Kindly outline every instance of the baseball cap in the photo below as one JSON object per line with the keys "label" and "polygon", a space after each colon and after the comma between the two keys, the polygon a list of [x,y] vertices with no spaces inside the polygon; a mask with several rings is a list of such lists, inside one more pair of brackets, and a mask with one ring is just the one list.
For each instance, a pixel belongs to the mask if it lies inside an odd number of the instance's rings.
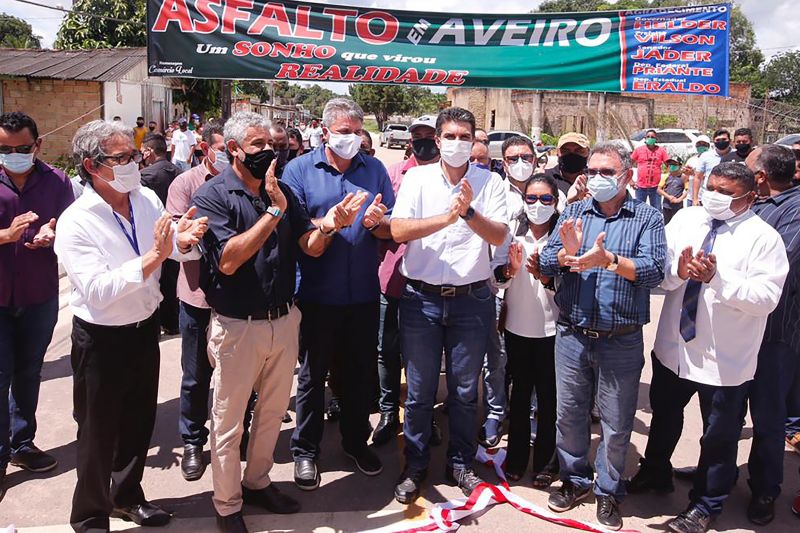
{"label": "baseball cap", "polygon": [[179,125],[183,124],[187,124],[188,122],[186,118],[184,117],[182,117],[178,119],[178,123]]}
{"label": "baseball cap", "polygon": [[578,145],[583,148],[589,148],[590,144],[589,139],[583,134],[574,132],[570,132],[562,135],[558,140],[557,149],[559,149],[564,145],[568,143],[574,143]]}
{"label": "baseball cap", "polygon": [[698,136],[695,142],[696,145],[699,142],[704,142],[710,145],[711,143],[711,139],[706,135],[702,135]]}
{"label": "baseball cap", "polygon": [[191,118],[195,119],[199,119],[201,117],[197,114],[193,114],[192,113]]}
{"label": "baseball cap", "polygon": [[429,127],[435,129],[436,125],[437,117],[433,115],[423,115],[413,121],[409,128],[409,131],[413,131],[416,127],[423,126]]}
{"label": "baseball cap", "polygon": [[670,158],[666,160],[666,164],[671,162],[676,163],[679,165],[683,165],[684,163],[683,159],[679,156],[671,156]]}

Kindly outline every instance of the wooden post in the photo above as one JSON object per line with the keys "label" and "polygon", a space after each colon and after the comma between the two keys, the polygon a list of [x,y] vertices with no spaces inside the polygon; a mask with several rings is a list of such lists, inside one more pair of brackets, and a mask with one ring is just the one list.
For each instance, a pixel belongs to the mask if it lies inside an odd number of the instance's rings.
{"label": "wooden post", "polygon": [[543,94],[539,91],[532,92],[531,128],[531,136],[534,141],[538,141],[541,140],[541,136],[543,129]]}
{"label": "wooden post", "polygon": [[221,87],[220,100],[222,120],[227,120],[231,115],[231,94],[232,84],[230,80],[221,80],[220,87]]}

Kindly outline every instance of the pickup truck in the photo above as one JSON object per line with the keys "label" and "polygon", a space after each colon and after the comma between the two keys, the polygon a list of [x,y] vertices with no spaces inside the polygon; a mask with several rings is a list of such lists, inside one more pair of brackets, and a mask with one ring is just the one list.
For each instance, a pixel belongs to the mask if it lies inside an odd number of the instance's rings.
{"label": "pickup truck", "polygon": [[390,148],[393,146],[399,146],[404,149],[411,140],[411,135],[407,125],[401,124],[387,124],[381,133],[379,139],[379,143],[381,147],[386,146]]}

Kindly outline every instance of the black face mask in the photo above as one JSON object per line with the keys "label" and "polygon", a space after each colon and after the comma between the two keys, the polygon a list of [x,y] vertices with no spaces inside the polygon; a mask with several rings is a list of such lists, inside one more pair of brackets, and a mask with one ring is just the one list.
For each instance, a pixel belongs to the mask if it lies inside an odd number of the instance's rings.
{"label": "black face mask", "polygon": [[143,127],[144,126],[144,122],[137,122],[137,126],[139,127]]}
{"label": "black face mask", "polygon": [[559,166],[563,172],[570,174],[576,174],[582,172],[586,167],[588,158],[576,153],[568,153],[559,156]]}
{"label": "black face mask", "polygon": [[724,150],[728,149],[730,145],[730,141],[728,140],[724,140],[720,141],[715,141],[714,143],[715,147],[719,150]]}
{"label": "black face mask", "polygon": [[735,149],[738,155],[742,157],[746,156],[750,152],[751,148],[751,144],[741,143],[743,144],[737,144],[735,145]]}
{"label": "black face mask", "polygon": [[296,157],[299,149],[290,149],[288,150],[287,161],[290,161]]}
{"label": "black face mask", "polygon": [[434,139],[426,138],[421,139],[412,140],[412,152],[418,161],[429,161],[439,156],[440,152],[438,147],[437,147]]}
{"label": "black face mask", "polygon": [[155,131],[155,126],[149,126],[149,130],[151,131]]}
{"label": "black face mask", "polygon": [[254,178],[260,180],[264,179],[271,163],[277,157],[274,151],[270,149],[265,149],[253,154],[245,154],[245,159],[241,162],[249,171]]}

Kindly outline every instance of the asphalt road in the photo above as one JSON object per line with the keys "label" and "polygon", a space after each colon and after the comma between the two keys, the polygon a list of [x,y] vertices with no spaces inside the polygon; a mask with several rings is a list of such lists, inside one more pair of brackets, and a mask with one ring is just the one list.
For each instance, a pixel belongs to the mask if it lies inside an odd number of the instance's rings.
{"label": "asphalt road", "polygon": [[[406,507],[393,501],[393,485],[402,468],[401,441],[377,449],[385,467],[383,474],[371,479],[358,472],[340,450],[337,423],[327,422],[321,460],[322,484],[316,492],[304,493],[293,486],[289,439],[295,423],[284,424],[279,437],[271,479],[283,490],[302,503],[302,513],[290,516],[276,516],[255,508],[245,507],[246,520],[252,531],[343,532],[361,531],[426,516],[425,506],[461,495],[444,481],[444,447],[435,448],[428,481],[417,505]],[[44,364],[38,418],[37,445],[53,453],[60,461],[57,470],[44,474],[31,474],[10,466],[7,479],[9,491],[0,505],[0,528],[13,523],[23,531],[69,531],[68,517],[75,480],[76,426],[72,418],[70,351],[71,314],[65,302],[70,286],[62,279],[61,309],[58,324]],[[146,496],[175,514],[169,531],[215,531],[210,468],[202,479],[191,484],[183,480],[179,468],[182,446],[177,427],[180,375],[180,338],[172,336],[161,341],[162,354],[158,414],[144,478]],[[665,496],[631,496],[621,505],[626,529],[663,532],[666,521],[686,507],[689,485],[677,480],[675,493]],[[749,497],[746,462],[753,433],[749,417],[739,448],[740,479],[720,519],[714,525],[715,531],[756,531],[744,517]],[[463,531],[506,532],[522,528],[527,531],[555,532],[568,530],[519,513],[508,505],[499,505],[461,526]],[[777,519],[768,527],[756,529],[760,532],[800,532],[800,522],[789,510],[790,496],[800,489],[800,456],[786,450],[784,495],[777,502]],[[646,443],[650,414],[648,396],[651,368],[648,360],[639,387],[639,402],[626,473],[632,475]],[[673,460],[675,466],[693,465],[698,455],[701,424],[698,405],[694,400],[687,409],[684,431]],[[528,477],[523,484],[513,487],[513,491],[541,506],[546,506],[547,493],[532,489]],[[652,297],[653,322],[644,329],[647,352],[652,346],[662,298]],[[593,520],[595,508],[592,498],[566,516]],[[378,157],[387,163],[400,160],[403,151],[378,148]],[[478,467],[486,480],[496,479],[489,468]],[[114,519],[112,529],[137,528]],[[436,415],[446,432],[447,418],[438,408]],[[597,444],[599,427],[594,427],[593,442]],[[372,415],[372,423],[377,424],[378,415]]]}

